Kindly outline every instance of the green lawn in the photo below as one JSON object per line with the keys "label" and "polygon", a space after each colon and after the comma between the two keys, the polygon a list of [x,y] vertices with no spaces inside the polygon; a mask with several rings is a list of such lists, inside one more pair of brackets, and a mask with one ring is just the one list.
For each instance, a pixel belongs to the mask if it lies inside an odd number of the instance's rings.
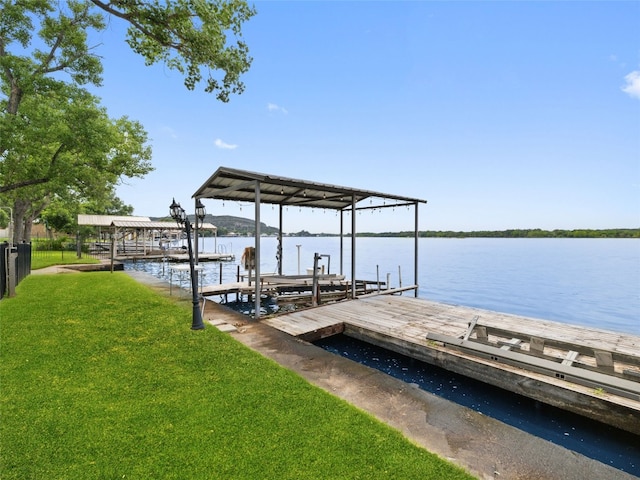
{"label": "green lawn", "polygon": [[0,474],[2,479],[371,479],[470,479],[469,474],[407,441],[400,433],[322,390],[210,326],[202,331],[190,331],[190,304],[159,295],[122,273],[95,272],[77,274],[28,276],[17,288],[17,296],[0,301]]}

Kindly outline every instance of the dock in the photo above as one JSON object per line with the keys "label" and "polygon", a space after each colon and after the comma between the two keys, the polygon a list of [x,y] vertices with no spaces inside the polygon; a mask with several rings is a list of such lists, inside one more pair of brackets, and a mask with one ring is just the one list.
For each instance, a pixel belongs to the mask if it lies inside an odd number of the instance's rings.
{"label": "dock", "polygon": [[[198,262],[211,261],[231,261],[235,259],[235,254],[217,253],[210,253],[202,252],[198,254]],[[164,256],[168,261],[177,262],[189,262],[189,255],[186,253],[168,253]]]}
{"label": "dock", "polygon": [[[119,261],[128,261],[147,260],[166,261],[178,263],[182,263],[189,262],[189,255],[182,249],[160,250],[146,250],[148,251],[130,249],[126,252],[119,252],[114,258]],[[235,260],[235,254],[219,253],[210,253],[204,252],[198,254],[198,262],[217,261],[231,261]]]}
{"label": "dock", "polygon": [[[353,283],[345,279],[345,275],[333,274],[317,274],[314,285],[314,275],[291,275],[261,274],[259,292],[262,297],[269,297],[277,300],[278,304],[298,304],[311,305],[347,299]],[[238,281],[203,286],[200,290],[201,295],[208,300],[212,299],[208,297],[221,296],[227,303],[229,294],[235,294],[238,299],[245,296],[249,298],[256,293],[255,276],[249,282],[248,275],[238,275]],[[389,291],[385,282],[369,280],[356,280],[355,287],[357,295],[363,295],[375,292]],[[405,288],[414,289],[414,285]]]}
{"label": "dock", "polygon": [[373,294],[263,319],[262,322],[300,339],[312,342],[325,337],[341,333],[402,354],[604,423],[640,435],[640,336],[524,317],[468,307],[449,305],[412,297]]}

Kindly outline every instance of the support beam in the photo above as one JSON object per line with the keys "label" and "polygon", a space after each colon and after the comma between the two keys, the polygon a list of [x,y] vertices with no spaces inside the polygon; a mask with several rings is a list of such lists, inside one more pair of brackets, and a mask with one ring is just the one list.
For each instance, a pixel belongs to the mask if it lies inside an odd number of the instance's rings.
{"label": "support beam", "polygon": [[260,193],[260,182],[256,180],[255,185],[255,271],[256,279],[255,277],[254,314],[254,319],[259,321],[260,315],[260,305],[261,301],[260,294],[261,287],[260,276],[260,265],[261,261],[260,242],[261,238],[260,217],[261,204]]}
{"label": "support beam", "polygon": [[[414,216],[415,214],[414,223],[414,284],[418,285],[418,269],[419,261],[418,257],[419,247],[419,223],[418,206],[418,202],[414,202]],[[419,293],[419,289],[417,288],[414,293],[414,295],[417,299]]]}
{"label": "support beam", "polygon": [[281,275],[283,274],[283,267],[282,269],[283,261],[283,206],[281,203],[279,206],[279,224],[278,243],[277,247],[278,263],[278,274]]}
{"label": "support beam", "polygon": [[356,199],[355,195],[352,195],[352,207],[351,211],[352,215],[351,230],[351,280],[352,282],[351,297],[353,300],[356,296]]}

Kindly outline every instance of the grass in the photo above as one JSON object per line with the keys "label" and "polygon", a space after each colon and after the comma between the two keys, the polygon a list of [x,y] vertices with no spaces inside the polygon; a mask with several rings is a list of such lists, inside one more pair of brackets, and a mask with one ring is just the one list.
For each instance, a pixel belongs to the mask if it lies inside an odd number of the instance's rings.
{"label": "grass", "polygon": [[33,250],[31,258],[31,269],[35,270],[55,265],[80,264],[88,264],[99,263],[99,260],[88,255],[83,255],[82,258],[77,258],[76,252],[56,250],[58,251],[37,251]]}
{"label": "grass", "polygon": [[122,273],[95,272],[78,274],[29,276],[18,285],[17,296],[0,301],[0,470],[3,480],[14,479],[329,479],[470,479],[463,470],[411,443],[398,432],[356,408],[308,383],[302,378],[211,327],[201,331],[190,331],[190,303],[161,296]]}

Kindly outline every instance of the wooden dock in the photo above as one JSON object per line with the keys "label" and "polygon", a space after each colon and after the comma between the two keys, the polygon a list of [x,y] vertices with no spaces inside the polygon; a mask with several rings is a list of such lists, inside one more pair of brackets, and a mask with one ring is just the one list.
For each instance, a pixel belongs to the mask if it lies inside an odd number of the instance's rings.
{"label": "wooden dock", "polygon": [[[292,303],[312,304],[314,281],[313,275],[288,275],[262,274],[260,278],[260,295],[277,299],[279,304]],[[345,275],[329,274],[318,274],[316,280],[317,284],[316,299],[319,303],[346,299],[351,288],[351,282],[345,279]],[[239,296],[250,296],[255,294],[255,276],[250,283],[245,275],[240,275],[238,281],[208,285],[201,288],[202,297],[222,296],[227,302],[229,293]],[[366,281],[356,281],[356,291],[360,295],[386,289],[386,284],[382,282]]]}
{"label": "wooden dock", "polygon": [[[231,254],[217,253],[209,253],[203,252],[198,254],[198,262],[211,261],[230,261],[235,259],[235,255]],[[186,253],[170,253],[165,256],[168,261],[177,262],[189,262],[189,255]]]}
{"label": "wooden dock", "polygon": [[[165,260],[176,263],[183,262],[189,262],[189,255],[182,249],[175,249],[171,250],[149,250],[145,252],[141,250],[130,250],[125,253],[119,252],[114,258],[119,261],[135,260],[155,260],[160,261]],[[198,253],[198,262],[217,261],[231,261],[235,259],[235,254],[213,253],[205,253]]]}
{"label": "wooden dock", "polygon": [[372,295],[293,312],[261,320],[271,326],[307,341],[313,341],[339,332],[443,368],[640,435],[640,337],[632,335],[434,302],[422,299],[392,295]]}

